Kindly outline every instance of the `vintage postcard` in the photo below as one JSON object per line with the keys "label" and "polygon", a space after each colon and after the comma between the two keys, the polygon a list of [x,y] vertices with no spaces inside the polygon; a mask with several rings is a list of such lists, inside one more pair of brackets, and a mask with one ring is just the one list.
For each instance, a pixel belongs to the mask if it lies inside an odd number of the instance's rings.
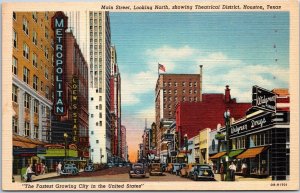
{"label": "vintage postcard", "polygon": [[2,189],[20,191],[64,191],[149,191],[217,190],[299,190],[299,16],[298,1],[259,1],[139,2],[130,2],[4,3],[2,7],[2,57]]}

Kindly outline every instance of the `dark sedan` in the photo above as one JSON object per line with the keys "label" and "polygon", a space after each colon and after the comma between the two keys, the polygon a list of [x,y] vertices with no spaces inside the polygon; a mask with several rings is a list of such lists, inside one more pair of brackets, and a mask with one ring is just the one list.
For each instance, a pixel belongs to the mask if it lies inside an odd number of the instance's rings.
{"label": "dark sedan", "polygon": [[146,177],[146,173],[144,165],[140,163],[136,163],[138,164],[132,164],[132,165],[129,172],[129,176],[130,178],[135,177]]}
{"label": "dark sedan", "polygon": [[193,169],[190,174],[190,178],[196,181],[198,180],[202,180],[215,181],[213,172],[210,166],[209,165],[205,165],[199,164],[200,165],[195,165]]}

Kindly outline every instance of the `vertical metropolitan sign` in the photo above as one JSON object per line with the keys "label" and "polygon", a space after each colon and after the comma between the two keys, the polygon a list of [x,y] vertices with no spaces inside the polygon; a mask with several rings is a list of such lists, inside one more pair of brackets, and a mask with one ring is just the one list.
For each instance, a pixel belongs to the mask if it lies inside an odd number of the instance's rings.
{"label": "vertical metropolitan sign", "polygon": [[252,106],[260,109],[263,110],[271,112],[276,112],[276,94],[275,94],[272,92],[262,88],[255,85],[252,89]]}
{"label": "vertical metropolitan sign", "polygon": [[65,43],[65,31],[67,27],[67,19],[68,19],[64,14],[63,12],[56,12],[56,13],[52,18],[52,28],[54,31],[55,36],[54,41],[54,73],[55,77],[54,82],[55,86],[54,93],[54,101],[53,106],[54,106],[53,110],[55,115],[59,115],[61,116],[66,114],[65,96],[64,89],[64,69],[66,56],[65,55],[65,48],[66,50]]}
{"label": "vertical metropolitan sign", "polygon": [[72,128],[73,134],[73,142],[76,144],[78,141],[78,93],[79,81],[77,76],[73,76],[72,81],[72,112],[73,124]]}

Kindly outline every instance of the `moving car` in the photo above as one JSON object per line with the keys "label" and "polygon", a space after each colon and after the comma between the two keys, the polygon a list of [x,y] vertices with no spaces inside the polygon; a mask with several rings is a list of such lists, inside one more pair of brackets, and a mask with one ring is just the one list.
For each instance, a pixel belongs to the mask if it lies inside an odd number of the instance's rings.
{"label": "moving car", "polygon": [[88,163],[84,169],[85,172],[93,172],[95,169],[93,163]]}
{"label": "moving car", "polygon": [[77,168],[75,164],[65,164],[61,172],[61,175],[77,175],[79,174],[79,170]]}
{"label": "moving car", "polygon": [[181,168],[179,172],[179,175],[182,177],[188,177],[189,172],[191,171],[195,164],[191,163],[189,164],[188,164],[184,167]]}
{"label": "moving car", "polygon": [[180,165],[182,164],[178,163],[174,163],[173,166],[171,173],[174,174],[179,175]]}
{"label": "moving car", "polygon": [[162,175],[163,173],[163,165],[160,163],[151,163],[149,166],[149,172],[150,176],[154,174]]}
{"label": "moving car", "polygon": [[135,163],[137,164],[132,164],[132,165],[129,172],[129,176],[130,178],[135,177],[146,177],[146,173],[144,165],[141,163]]}
{"label": "moving car", "polygon": [[207,180],[214,181],[215,179],[214,180],[214,175],[212,169],[209,165],[201,164],[197,165],[196,164],[193,168],[193,171],[190,172],[190,178],[196,181],[199,179],[202,180]]}

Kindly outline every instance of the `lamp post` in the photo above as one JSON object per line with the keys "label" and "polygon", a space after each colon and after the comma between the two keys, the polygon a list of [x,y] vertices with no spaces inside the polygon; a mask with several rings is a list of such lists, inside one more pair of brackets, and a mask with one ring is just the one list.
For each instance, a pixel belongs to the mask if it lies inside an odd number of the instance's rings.
{"label": "lamp post", "polygon": [[224,180],[228,181],[231,181],[230,174],[229,166],[230,162],[229,157],[229,136],[230,120],[230,112],[228,108],[227,111],[224,112],[225,125],[226,129],[226,148],[227,158],[228,158],[227,162],[226,179]]}
{"label": "lamp post", "polygon": [[65,161],[64,159],[65,163],[67,159],[67,142],[68,134],[65,132],[63,136],[64,136],[65,142]]}
{"label": "lamp post", "polygon": [[188,137],[186,133],[184,136],[185,153],[186,161],[187,164],[188,162],[188,158],[187,154],[188,150]]}

